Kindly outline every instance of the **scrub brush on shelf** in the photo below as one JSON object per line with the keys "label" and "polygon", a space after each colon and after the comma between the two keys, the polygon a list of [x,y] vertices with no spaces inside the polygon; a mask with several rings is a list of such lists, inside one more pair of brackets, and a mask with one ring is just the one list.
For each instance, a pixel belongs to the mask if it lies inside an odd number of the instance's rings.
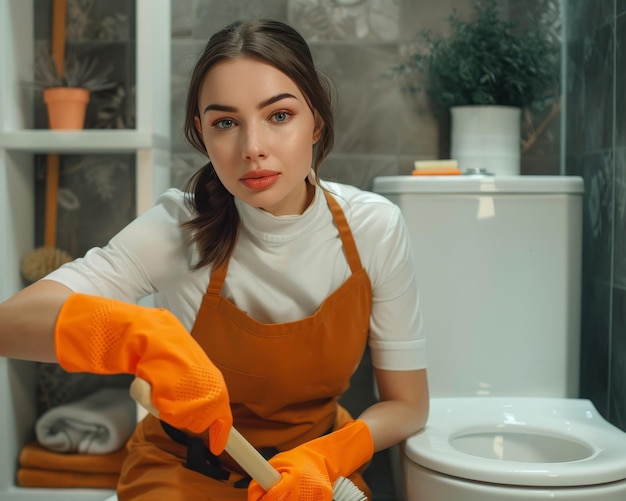
{"label": "scrub brush on shelf", "polygon": [[[241,467],[249,475],[254,479],[267,491],[281,480],[281,475],[236,429],[232,426],[228,439],[225,450]],[[367,501],[365,494],[350,480],[344,477],[340,477],[333,483],[333,501]],[[158,418],[159,414],[157,409],[152,404],[150,383],[136,376],[130,387],[130,393],[133,399],[145,409]]]}
{"label": "scrub brush on shelf", "polygon": [[[44,246],[35,249],[24,255],[21,261],[20,270],[23,278],[29,283],[35,282],[74,258],[71,255],[56,247],[57,212],[60,158],[58,153],[50,153],[47,157],[44,233]],[[53,57],[57,66],[58,75],[63,75],[65,60],[65,41],[67,0],[54,0],[53,6],[52,47]]]}

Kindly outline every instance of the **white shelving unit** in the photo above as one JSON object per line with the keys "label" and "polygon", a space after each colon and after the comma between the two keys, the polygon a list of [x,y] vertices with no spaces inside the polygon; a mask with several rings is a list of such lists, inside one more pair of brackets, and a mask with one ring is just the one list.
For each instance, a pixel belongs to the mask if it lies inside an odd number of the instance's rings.
{"label": "white shelving unit", "polygon": [[[170,27],[171,19],[170,0],[136,0],[136,130],[88,130],[75,132],[36,130],[32,128],[33,93],[25,90],[23,82],[32,78],[34,35],[33,31],[34,11],[33,0],[0,0],[0,302],[23,288],[19,270],[21,257],[34,247],[34,153],[78,154],[91,153],[134,153],[136,157],[136,197],[137,215],[153,205],[156,196],[169,187],[170,87]],[[32,437],[35,418],[35,364],[28,362],[0,358],[0,497],[0,501],[57,500],[106,500],[112,495],[112,491],[97,489],[37,489],[16,487],[15,482],[18,455],[24,444]]]}

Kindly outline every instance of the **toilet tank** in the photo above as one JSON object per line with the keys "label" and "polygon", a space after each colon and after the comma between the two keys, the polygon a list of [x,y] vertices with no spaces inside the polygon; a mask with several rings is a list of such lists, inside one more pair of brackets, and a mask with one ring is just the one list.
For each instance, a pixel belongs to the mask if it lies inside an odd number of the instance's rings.
{"label": "toilet tank", "polygon": [[398,204],[403,214],[413,242],[427,350],[430,397],[471,396],[531,396],[578,397],[582,248],[582,200],[584,187],[582,178],[562,176],[451,176],[447,177],[387,176],[374,179],[373,190]]}

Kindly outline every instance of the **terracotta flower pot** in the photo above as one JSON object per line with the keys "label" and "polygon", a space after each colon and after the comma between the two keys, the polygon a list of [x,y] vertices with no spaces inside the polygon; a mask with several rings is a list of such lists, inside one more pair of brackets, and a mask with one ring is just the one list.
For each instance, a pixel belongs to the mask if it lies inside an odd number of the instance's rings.
{"label": "terracotta flower pot", "polygon": [[85,117],[86,108],[90,98],[90,91],[83,88],[59,87],[44,89],[43,98],[47,106],[48,111],[49,129],[83,129]]}

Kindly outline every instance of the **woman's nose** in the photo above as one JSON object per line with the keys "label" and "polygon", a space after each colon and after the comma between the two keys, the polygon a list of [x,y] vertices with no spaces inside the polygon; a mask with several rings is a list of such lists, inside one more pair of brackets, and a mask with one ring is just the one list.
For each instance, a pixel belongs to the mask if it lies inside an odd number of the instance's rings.
{"label": "woman's nose", "polygon": [[263,134],[262,127],[256,126],[247,126],[244,131],[242,149],[242,156],[244,160],[253,161],[267,156],[265,140]]}

